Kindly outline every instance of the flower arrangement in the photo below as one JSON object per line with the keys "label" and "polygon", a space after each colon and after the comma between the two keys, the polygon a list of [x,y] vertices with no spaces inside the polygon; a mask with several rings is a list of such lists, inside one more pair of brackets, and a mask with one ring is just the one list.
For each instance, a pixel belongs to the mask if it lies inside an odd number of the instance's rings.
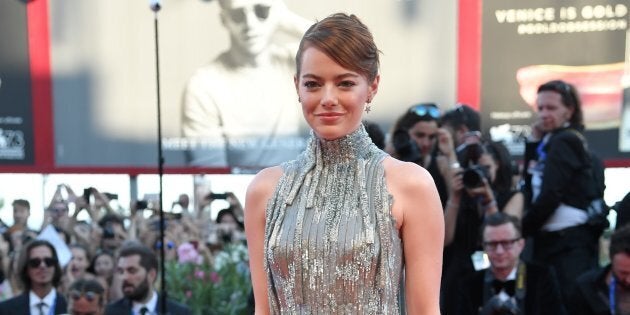
{"label": "flower arrangement", "polygon": [[204,261],[192,244],[183,242],[178,248],[178,260],[166,262],[166,280],[169,297],[174,299],[190,307],[194,315],[230,314],[247,314],[247,304],[251,288],[250,274],[247,263],[248,259],[246,246],[239,244],[228,244],[216,255],[213,264]]}

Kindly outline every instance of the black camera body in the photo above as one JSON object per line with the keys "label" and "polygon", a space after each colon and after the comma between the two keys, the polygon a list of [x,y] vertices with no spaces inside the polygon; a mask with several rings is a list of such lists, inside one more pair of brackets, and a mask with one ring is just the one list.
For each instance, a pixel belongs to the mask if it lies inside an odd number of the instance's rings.
{"label": "black camera body", "polygon": [[515,303],[514,299],[510,299],[502,300],[498,296],[494,296],[485,304],[480,313],[482,315],[521,315],[523,314],[516,303]]}
{"label": "black camera body", "polygon": [[415,142],[411,138],[406,130],[399,129],[395,131],[392,136],[392,144],[397,155],[399,160],[407,162],[412,162],[416,163],[420,161],[421,157],[420,150]]}
{"label": "black camera body", "polygon": [[211,200],[223,200],[227,199],[227,193],[209,193],[206,197],[206,199]]}
{"label": "black camera body", "polygon": [[490,175],[486,167],[479,165],[472,165],[464,170],[462,179],[464,187],[470,189],[480,187],[484,185],[484,177],[489,183],[490,179]]}
{"label": "black camera body", "polygon": [[148,201],[144,200],[137,200],[135,206],[136,210],[140,210],[147,209],[148,207]]}
{"label": "black camera body", "polygon": [[90,203],[90,196],[92,195],[93,189],[92,187],[88,187],[90,188],[85,188],[83,192],[83,196],[84,200],[88,203]]}
{"label": "black camera body", "polygon": [[458,153],[458,157],[465,168],[463,174],[463,183],[464,187],[470,189],[480,187],[484,185],[484,178],[489,182],[491,181],[489,172],[487,168],[478,164],[479,159],[484,151],[482,144],[478,143],[469,143],[462,148]]}

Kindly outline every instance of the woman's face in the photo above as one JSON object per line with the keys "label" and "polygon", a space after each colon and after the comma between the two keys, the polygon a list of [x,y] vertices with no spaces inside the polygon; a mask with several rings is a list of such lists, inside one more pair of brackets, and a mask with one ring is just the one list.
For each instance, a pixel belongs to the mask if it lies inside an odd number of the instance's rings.
{"label": "woman's face", "polygon": [[113,259],[111,256],[104,254],[105,255],[100,255],[95,261],[94,270],[95,268],[96,275],[104,277],[107,277],[113,274],[114,264]]}
{"label": "woman's face", "polygon": [[71,248],[72,257],[71,262],[71,270],[73,274],[75,274],[82,275],[85,271],[88,268],[89,264],[86,253],[83,249],[79,248]]}
{"label": "woman's face", "polygon": [[310,47],[303,50],[301,70],[300,76],[294,78],[297,92],[302,105],[303,114],[307,122],[317,135],[321,138],[328,140],[338,139],[355,131],[360,125],[363,111],[368,100],[373,98],[377,91],[379,79],[378,75],[373,82],[368,82],[366,77],[354,71],[343,68],[328,56],[314,47]]}
{"label": "woman's face", "polygon": [[537,96],[538,117],[540,121],[543,132],[549,132],[561,127],[570,120],[573,114],[573,109],[568,107],[563,103],[561,94],[553,91],[541,91]]}
{"label": "woman's face", "polygon": [[438,129],[437,121],[420,121],[415,124],[408,130],[410,138],[414,140],[421,152],[421,155],[424,156],[428,155],[434,147],[436,137]]}
{"label": "woman's face", "polygon": [[485,167],[488,171],[488,173],[490,177],[490,182],[492,183],[495,181],[498,168],[498,164],[493,158],[491,154],[487,153],[482,153],[478,160],[478,165]]}

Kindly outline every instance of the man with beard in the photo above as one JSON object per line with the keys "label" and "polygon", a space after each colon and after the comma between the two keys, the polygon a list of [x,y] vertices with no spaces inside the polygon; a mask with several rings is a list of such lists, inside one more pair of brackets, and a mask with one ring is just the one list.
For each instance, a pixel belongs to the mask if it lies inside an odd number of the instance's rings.
{"label": "man with beard", "polygon": [[609,256],[611,262],[608,266],[589,271],[580,276],[577,280],[576,287],[570,297],[571,302],[569,306],[570,314],[583,315],[616,314],[623,315],[630,314],[630,225],[625,225],[612,234],[610,242]]}
{"label": "man with beard", "polygon": [[558,285],[553,271],[546,267],[523,262],[519,257],[524,247],[519,220],[515,217],[502,212],[498,212],[487,216],[482,226],[482,244],[490,262],[490,268],[478,271],[470,276],[463,279],[462,283],[458,287],[461,292],[458,296],[460,300],[457,304],[458,310],[457,314],[463,315],[486,314],[521,314],[560,315],[565,314]]}
{"label": "man with beard", "polygon": [[53,246],[47,240],[33,240],[25,245],[20,254],[18,265],[18,276],[24,290],[22,294],[0,303],[0,315],[19,314],[41,315],[48,314],[63,314],[67,311],[66,299],[54,289],[59,285],[62,274],[57,255]]}
{"label": "man with beard", "polygon": [[[161,301],[162,297],[158,295],[154,287],[154,283],[157,277],[158,267],[158,261],[156,256],[149,248],[137,243],[131,243],[121,248],[118,256],[117,271],[122,283],[123,298],[108,305],[105,311],[105,315],[117,315],[121,314],[144,315],[162,314],[161,309]],[[187,315],[191,313],[187,307],[168,299],[166,305],[166,314],[173,315]]]}

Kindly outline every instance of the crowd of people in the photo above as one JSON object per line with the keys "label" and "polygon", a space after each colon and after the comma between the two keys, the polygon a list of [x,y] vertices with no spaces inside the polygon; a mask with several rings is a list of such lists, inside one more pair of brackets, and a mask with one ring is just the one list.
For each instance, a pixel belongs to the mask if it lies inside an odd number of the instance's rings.
{"label": "crowd of people", "polygon": [[[104,193],[93,187],[87,188],[78,196],[69,185],[60,184],[47,207],[41,228],[35,230],[28,224],[31,210],[29,201],[22,199],[13,200],[13,225],[5,227],[0,243],[0,314],[161,314],[161,297],[159,293],[159,260],[162,242],[159,237],[159,201],[133,201],[128,209],[113,208],[111,202],[115,195]],[[165,218],[164,260],[169,261],[178,261],[178,256],[187,254],[183,250],[194,250],[204,263],[212,263],[213,259],[229,243],[243,243],[242,206],[233,192],[221,194],[206,194],[196,211],[189,209],[189,197],[183,193],[175,203],[181,211],[176,213],[167,211]],[[165,309],[171,314],[191,314],[189,308],[168,298]],[[210,205],[218,196],[228,202],[228,207],[220,211],[213,221],[210,217]],[[90,217],[86,220],[78,220],[84,210]]]}
{"label": "crowd of people", "polygon": [[621,300],[629,295],[627,263],[630,227],[626,225],[628,209],[627,201],[621,201],[615,206],[618,216],[610,247],[610,266],[600,268],[600,239],[607,226],[608,207],[602,200],[605,188],[603,162],[590,150],[583,134],[584,124],[579,94],[574,85],[554,79],[538,87],[538,111],[525,145],[525,156],[521,163],[510,155],[503,143],[493,141],[481,133],[480,114],[470,107],[460,104],[444,113],[433,103],[421,103],[410,107],[395,123],[386,149],[392,156],[424,166],[433,176],[443,204],[445,220],[445,235],[441,295],[442,314],[612,314],[628,314],[630,310]]}

